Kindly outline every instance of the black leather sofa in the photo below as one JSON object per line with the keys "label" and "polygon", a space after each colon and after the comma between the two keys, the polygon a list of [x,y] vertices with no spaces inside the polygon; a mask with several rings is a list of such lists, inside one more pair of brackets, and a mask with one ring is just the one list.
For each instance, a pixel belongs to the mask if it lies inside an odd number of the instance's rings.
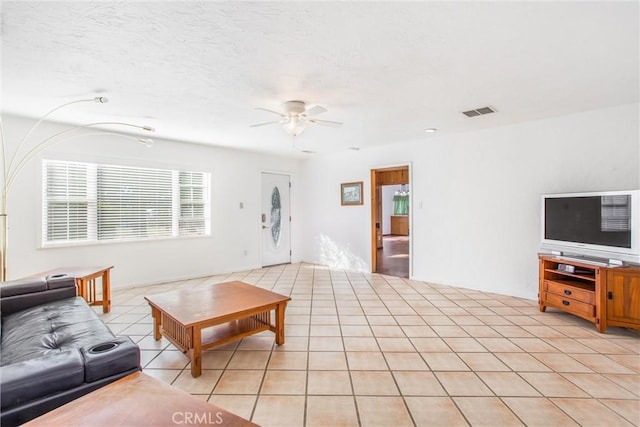
{"label": "black leather sofa", "polygon": [[67,275],[58,275],[45,278],[25,279],[0,283],[1,340],[0,353],[0,423],[3,427],[21,424],[81,396],[140,369],[140,350],[128,337],[116,337],[100,319],[96,312],[80,297],[76,297],[75,279]]}

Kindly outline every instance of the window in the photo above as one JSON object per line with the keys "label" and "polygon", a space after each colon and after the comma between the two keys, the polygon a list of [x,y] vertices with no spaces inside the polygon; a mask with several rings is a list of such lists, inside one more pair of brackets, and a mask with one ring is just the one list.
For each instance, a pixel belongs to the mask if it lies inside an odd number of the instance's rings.
{"label": "window", "polygon": [[394,197],[393,197],[394,215],[409,215],[409,192],[407,189],[406,184],[401,184],[400,190],[395,191]]}
{"label": "window", "polygon": [[601,197],[601,230],[607,232],[631,231],[631,196],[627,195],[609,195]]}
{"label": "window", "polygon": [[210,235],[209,173],[181,171],[44,160],[43,165],[43,244],[103,241],[116,241],[206,235]]}
{"label": "window", "polygon": [[46,224],[44,241],[64,241],[87,240],[88,236],[88,227],[89,205],[93,203],[89,199],[87,188],[88,164],[59,163],[45,169],[43,176],[46,183],[44,187],[45,191],[46,208],[43,217]]}
{"label": "window", "polygon": [[205,198],[203,194],[208,193],[208,174],[197,172],[179,172],[179,179],[180,207],[179,231],[180,235],[198,235],[205,226],[205,211],[208,207],[204,202]]}

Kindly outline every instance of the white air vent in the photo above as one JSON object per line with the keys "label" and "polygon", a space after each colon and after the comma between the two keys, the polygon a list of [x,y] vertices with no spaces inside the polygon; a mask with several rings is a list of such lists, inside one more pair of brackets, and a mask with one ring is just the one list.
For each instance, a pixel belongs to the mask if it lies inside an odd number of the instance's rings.
{"label": "white air vent", "polygon": [[468,117],[473,117],[488,114],[497,112],[492,107],[488,106],[484,107],[483,107],[471,110],[465,111],[462,113]]}

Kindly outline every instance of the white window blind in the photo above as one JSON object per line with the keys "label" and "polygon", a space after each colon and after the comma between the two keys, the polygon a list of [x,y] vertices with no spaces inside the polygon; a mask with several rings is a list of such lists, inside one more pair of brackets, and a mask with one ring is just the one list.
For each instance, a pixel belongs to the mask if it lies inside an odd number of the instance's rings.
{"label": "white window blind", "polygon": [[208,192],[209,184],[208,174],[197,172],[179,172],[180,211],[179,228],[181,235],[197,235],[202,233],[207,228],[206,214],[205,193]]}
{"label": "white window blind", "polygon": [[99,166],[97,180],[98,197],[97,226],[98,240],[118,240],[136,238],[159,237],[172,237],[172,171],[112,166]]}
{"label": "white window blind", "polygon": [[88,182],[88,165],[77,163],[68,163],[55,162],[45,169],[43,174],[44,182],[44,195],[45,199],[43,220],[46,225],[45,241],[75,241],[88,239],[88,216],[90,200],[87,192]]}
{"label": "white window blind", "polygon": [[118,241],[204,235],[210,234],[209,173],[192,172],[44,160],[43,165],[43,244],[68,243],[83,241]]}

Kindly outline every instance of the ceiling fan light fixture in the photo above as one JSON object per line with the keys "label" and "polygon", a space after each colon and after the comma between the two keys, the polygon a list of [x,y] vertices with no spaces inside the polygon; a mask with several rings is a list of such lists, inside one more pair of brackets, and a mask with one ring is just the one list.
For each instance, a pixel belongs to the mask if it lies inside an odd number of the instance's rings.
{"label": "ceiling fan light fixture", "polygon": [[299,135],[306,129],[307,125],[319,125],[337,127],[343,126],[341,122],[330,121],[326,120],[311,119],[310,116],[314,116],[326,112],[327,109],[318,105],[308,109],[303,101],[288,101],[283,104],[283,112],[276,111],[259,107],[256,108],[280,116],[280,120],[274,120],[250,125],[250,127],[256,127],[273,124],[281,124],[286,133],[295,137]]}
{"label": "ceiling fan light fixture", "polygon": [[301,134],[305,129],[305,125],[299,121],[297,117],[291,117],[287,122],[283,124],[283,129],[289,134],[293,136],[297,136]]}

